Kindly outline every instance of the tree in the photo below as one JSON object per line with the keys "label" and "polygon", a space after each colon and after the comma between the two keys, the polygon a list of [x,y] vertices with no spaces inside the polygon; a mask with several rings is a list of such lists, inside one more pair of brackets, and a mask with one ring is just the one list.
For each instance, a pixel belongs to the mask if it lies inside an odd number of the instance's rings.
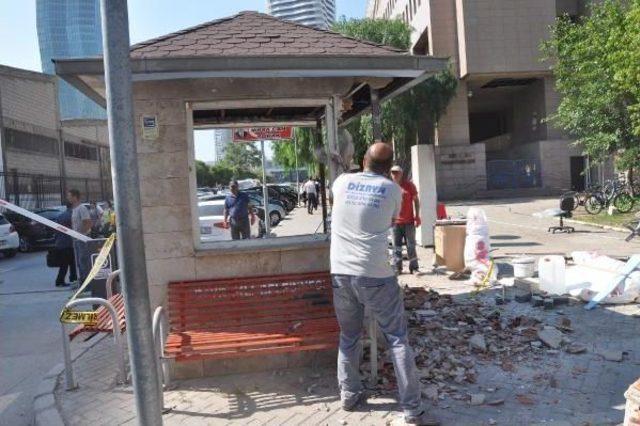
{"label": "tree", "polygon": [[[383,138],[388,141],[394,140],[399,163],[408,166],[411,146],[417,143],[433,143],[437,123],[456,91],[457,79],[450,69],[449,69],[429,79],[382,105],[382,127]],[[411,28],[401,20],[363,19],[353,19],[349,20],[343,19],[335,23],[332,29],[347,36],[380,44],[384,44],[403,50],[409,50],[410,46]],[[370,115],[365,115],[349,124],[348,129],[354,138],[356,162],[360,163],[368,146],[373,140]]]}
{"label": "tree", "polygon": [[618,167],[624,170],[632,170],[640,165],[640,0],[606,0],[600,4],[592,4],[590,14],[575,22],[566,17],[559,18],[552,30],[552,36],[542,47],[547,59],[551,61],[558,91],[562,97],[557,113],[549,119],[574,136],[576,141],[595,163],[615,155]]}
{"label": "tree", "polygon": [[231,170],[236,178],[244,178],[245,175],[252,174],[261,164],[262,158],[260,150],[252,143],[229,143],[225,149],[225,155],[222,164]]}
{"label": "tree", "polygon": [[274,157],[274,161],[288,171],[294,171],[296,167],[296,156],[295,147],[297,143],[298,165],[299,168],[307,168],[311,175],[315,174],[318,170],[314,154],[316,147],[321,146],[321,142],[316,140],[315,135],[315,129],[307,128],[295,128],[296,144],[291,140],[285,141],[280,141],[272,143]]}

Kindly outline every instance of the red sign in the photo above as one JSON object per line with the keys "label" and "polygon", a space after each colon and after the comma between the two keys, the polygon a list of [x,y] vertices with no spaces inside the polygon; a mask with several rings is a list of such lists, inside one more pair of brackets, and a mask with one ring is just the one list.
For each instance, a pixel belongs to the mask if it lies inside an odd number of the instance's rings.
{"label": "red sign", "polygon": [[233,129],[233,142],[248,142],[266,140],[287,140],[292,139],[292,127],[261,127],[243,128]]}

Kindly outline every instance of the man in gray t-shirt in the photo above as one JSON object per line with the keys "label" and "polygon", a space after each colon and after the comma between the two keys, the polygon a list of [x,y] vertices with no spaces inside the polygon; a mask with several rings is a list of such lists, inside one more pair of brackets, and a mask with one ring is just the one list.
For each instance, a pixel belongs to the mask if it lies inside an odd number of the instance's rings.
{"label": "man in gray t-shirt", "polygon": [[422,404],[420,385],[413,352],[409,344],[403,301],[397,279],[389,262],[387,236],[401,205],[402,196],[400,187],[387,177],[392,164],[393,150],[387,143],[376,143],[369,148],[365,156],[363,173],[344,174],[337,178],[332,187],[333,200],[331,242],[331,270],[335,312],[340,326],[340,337],[338,359],[338,378],[343,409],[351,412],[365,398],[359,370],[362,348],[360,339],[363,327],[364,309],[369,309],[387,339],[391,352],[398,385],[399,402],[404,412],[406,424],[432,425],[437,423],[426,412]]}
{"label": "man in gray t-shirt", "polygon": [[[89,235],[92,227],[92,222],[89,211],[81,202],[81,193],[76,189],[70,189],[67,194],[67,200],[70,204],[72,209],[71,226],[73,230],[85,235]],[[80,282],[82,282],[88,274],[90,266],[90,262],[88,259],[89,254],[85,248],[83,242],[74,239],[73,247],[79,273]]]}

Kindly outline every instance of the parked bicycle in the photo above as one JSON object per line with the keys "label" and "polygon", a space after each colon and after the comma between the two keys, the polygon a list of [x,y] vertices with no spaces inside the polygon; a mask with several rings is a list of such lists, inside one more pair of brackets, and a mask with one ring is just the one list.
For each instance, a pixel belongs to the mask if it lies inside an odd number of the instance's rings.
{"label": "parked bicycle", "polygon": [[599,213],[604,209],[612,205],[621,213],[627,213],[631,211],[635,204],[635,200],[630,191],[624,183],[617,180],[609,180],[603,185],[601,189],[597,190],[591,192],[589,197],[584,202],[585,210],[590,214],[594,215]]}

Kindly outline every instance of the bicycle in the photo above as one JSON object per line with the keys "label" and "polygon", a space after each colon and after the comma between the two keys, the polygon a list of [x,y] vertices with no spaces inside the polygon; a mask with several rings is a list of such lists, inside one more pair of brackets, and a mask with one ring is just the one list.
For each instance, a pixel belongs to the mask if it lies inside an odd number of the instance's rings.
{"label": "bicycle", "polygon": [[584,206],[587,213],[594,215],[599,214],[604,208],[608,208],[611,204],[621,213],[627,213],[631,211],[636,203],[634,198],[624,184],[618,181],[607,181],[601,190],[595,191],[585,200]]}

